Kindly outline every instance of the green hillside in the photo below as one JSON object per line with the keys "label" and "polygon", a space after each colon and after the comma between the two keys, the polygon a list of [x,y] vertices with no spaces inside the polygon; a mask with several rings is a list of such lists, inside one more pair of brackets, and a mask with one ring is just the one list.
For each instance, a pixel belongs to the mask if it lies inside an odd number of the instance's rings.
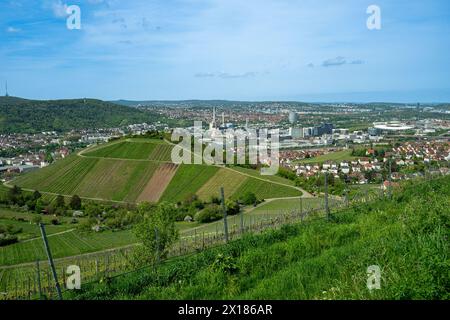
{"label": "green hillside", "polygon": [[148,122],[152,118],[152,114],[133,108],[93,99],[55,100],[28,100],[11,97],[0,97],[0,133],[21,132],[62,131],[83,128],[100,128],[121,126],[136,123]]}
{"label": "green hillside", "polygon": [[242,171],[220,167],[204,165],[181,165],[173,170],[173,177],[163,173],[166,165],[170,162],[172,146],[162,140],[150,139],[126,139],[88,149],[79,154],[72,155],[45,168],[19,176],[11,183],[27,189],[53,194],[72,195],[76,194],[87,199],[95,200],[125,202],[135,202],[147,199],[154,199],[162,201],[177,202],[185,200],[188,196],[196,194],[203,200],[209,201],[212,196],[219,196],[219,189],[223,185],[226,198],[237,198],[247,192],[254,192],[259,199],[282,197],[300,196],[301,192],[294,187],[290,181],[279,177],[264,177],[259,175],[257,171]]}
{"label": "green hillside", "polygon": [[[260,235],[248,235],[240,240],[193,255],[168,261],[157,268],[142,269],[111,280],[107,283],[99,283],[85,286],[80,293],[68,293],[66,298],[81,299],[302,299],[449,299],[450,268],[448,234],[450,219],[450,176],[430,181],[410,182],[395,192],[393,198],[362,204],[333,213],[330,221],[320,218],[266,232]],[[381,289],[369,291],[367,287],[367,268],[373,265],[379,266],[381,271]]]}

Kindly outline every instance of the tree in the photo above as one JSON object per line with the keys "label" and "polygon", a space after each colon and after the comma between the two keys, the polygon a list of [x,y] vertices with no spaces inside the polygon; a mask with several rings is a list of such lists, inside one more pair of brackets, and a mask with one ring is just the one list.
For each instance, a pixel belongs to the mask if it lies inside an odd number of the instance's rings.
{"label": "tree", "polygon": [[236,201],[228,200],[226,203],[227,216],[228,215],[235,215],[239,213],[240,211],[240,206],[238,202]]}
{"label": "tree", "polygon": [[177,213],[177,209],[174,205],[167,203],[162,203],[156,206],[148,203],[141,203],[138,208],[138,212],[143,216],[143,221],[135,226],[134,233],[138,239],[142,242],[143,246],[136,248],[135,255],[134,264],[138,265],[149,264],[153,264],[162,258],[167,257],[168,249],[179,237],[178,231],[175,226],[175,217]]}
{"label": "tree", "polygon": [[15,204],[20,201],[20,200],[22,197],[22,192],[21,188],[16,185],[14,185],[8,192],[8,196],[7,198],[10,203]]}
{"label": "tree", "polygon": [[71,199],[69,205],[71,209],[76,210],[80,210],[82,206],[82,202],[81,198],[77,195],[74,195]]}
{"label": "tree", "polygon": [[35,215],[34,217],[33,215],[32,222],[33,223],[37,225],[42,222],[42,217],[39,215]]}
{"label": "tree", "polygon": [[32,196],[32,199],[35,201],[41,198],[42,196],[40,192],[36,190],[35,190]]}
{"label": "tree", "polygon": [[58,195],[55,200],[55,208],[64,208],[65,206],[65,201],[63,196],[62,195]]}
{"label": "tree", "polygon": [[253,205],[257,202],[257,198],[255,194],[251,192],[245,192],[240,199],[241,200],[243,204],[248,205]]}

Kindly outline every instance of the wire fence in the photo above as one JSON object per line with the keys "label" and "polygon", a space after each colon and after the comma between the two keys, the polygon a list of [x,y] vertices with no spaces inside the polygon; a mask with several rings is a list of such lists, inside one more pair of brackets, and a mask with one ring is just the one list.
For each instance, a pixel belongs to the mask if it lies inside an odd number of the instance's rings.
{"label": "wire fence", "polygon": [[[169,250],[167,259],[172,259],[199,252],[217,246],[225,244],[227,239],[231,241],[238,239],[248,233],[257,234],[270,229],[276,229],[287,224],[297,223],[317,217],[323,218],[331,210],[338,210],[344,207],[372,201],[385,196],[387,192],[381,190],[365,190],[352,195],[351,198],[347,195],[343,197],[329,197],[327,202],[325,196],[317,207],[303,206],[299,197],[299,208],[288,210],[273,210],[264,214],[252,215],[241,213],[235,216],[230,216],[215,223],[215,227],[211,227],[205,231],[193,231],[189,234],[182,237]],[[66,281],[68,276],[66,271],[69,266],[74,265],[80,267],[81,281],[82,285],[106,280],[136,271],[132,266],[132,252],[135,245],[131,245],[123,248],[109,250],[101,253],[95,253],[55,260],[55,266],[57,277],[63,291],[68,290]],[[17,267],[0,267],[0,300],[58,299],[54,281],[48,261],[38,261],[34,263],[25,264]],[[229,228],[224,228],[226,223]]]}

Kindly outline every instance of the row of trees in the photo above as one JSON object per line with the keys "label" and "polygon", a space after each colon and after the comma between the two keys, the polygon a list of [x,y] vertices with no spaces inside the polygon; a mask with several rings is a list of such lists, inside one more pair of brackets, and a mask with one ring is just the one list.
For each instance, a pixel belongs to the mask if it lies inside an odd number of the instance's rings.
{"label": "row of trees", "polygon": [[34,212],[39,214],[43,213],[47,214],[66,215],[67,210],[80,210],[82,207],[82,201],[80,197],[76,195],[72,196],[68,204],[67,205],[64,196],[58,195],[54,201],[50,202],[42,198],[42,194],[38,191],[30,192],[24,192],[19,186],[15,186],[9,189],[7,193],[0,196],[0,203],[11,205],[15,205],[24,208],[28,211]]}

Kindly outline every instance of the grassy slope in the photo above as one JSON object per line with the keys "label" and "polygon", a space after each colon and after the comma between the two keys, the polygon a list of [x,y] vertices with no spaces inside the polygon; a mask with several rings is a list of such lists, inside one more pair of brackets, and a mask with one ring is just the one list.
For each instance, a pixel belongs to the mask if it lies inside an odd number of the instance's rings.
{"label": "grassy slope", "polygon": [[[250,235],[241,240],[191,256],[166,262],[156,271],[146,269],[114,279],[110,284],[96,284],[84,288],[78,298],[91,299],[297,299],[450,299],[448,288],[450,280],[448,271],[450,267],[448,238],[450,194],[450,176],[438,180],[412,183],[401,192],[395,194],[393,200],[383,200],[346,209],[333,215],[331,223],[322,219],[286,227],[255,236]],[[372,291],[367,290],[367,266],[379,265],[382,273],[381,289]]]}
{"label": "grassy slope", "polygon": [[250,169],[237,166],[231,166],[232,169],[254,177],[261,178],[267,180],[293,186],[296,184],[291,180],[289,180],[279,176],[275,175],[264,175],[266,176],[261,175],[259,170]]}
{"label": "grassy slope", "polygon": [[165,201],[174,202],[182,201],[188,196],[196,193],[209,179],[215,175],[219,168],[210,166],[198,165],[181,165],[178,169],[175,175],[167,187],[161,198],[161,201]]}
{"label": "grassy slope", "polygon": [[[161,162],[170,160],[172,146],[160,140],[142,139],[134,139],[112,143],[97,147],[81,156],[73,155],[50,166],[19,177],[12,183],[28,189],[37,189],[41,191],[68,195],[75,194],[87,198],[132,202],[136,200]],[[189,195],[197,193],[202,200],[209,200],[212,195],[218,196],[220,186],[224,186],[226,197],[236,198],[246,192],[253,192],[261,199],[280,197],[299,196],[301,192],[289,186],[292,182],[277,176],[260,176],[257,171],[248,169],[238,168],[232,170],[203,165],[182,165],[177,172],[163,194],[161,201],[179,202],[183,200]],[[258,177],[274,182],[286,184],[286,186],[256,179]]]}

